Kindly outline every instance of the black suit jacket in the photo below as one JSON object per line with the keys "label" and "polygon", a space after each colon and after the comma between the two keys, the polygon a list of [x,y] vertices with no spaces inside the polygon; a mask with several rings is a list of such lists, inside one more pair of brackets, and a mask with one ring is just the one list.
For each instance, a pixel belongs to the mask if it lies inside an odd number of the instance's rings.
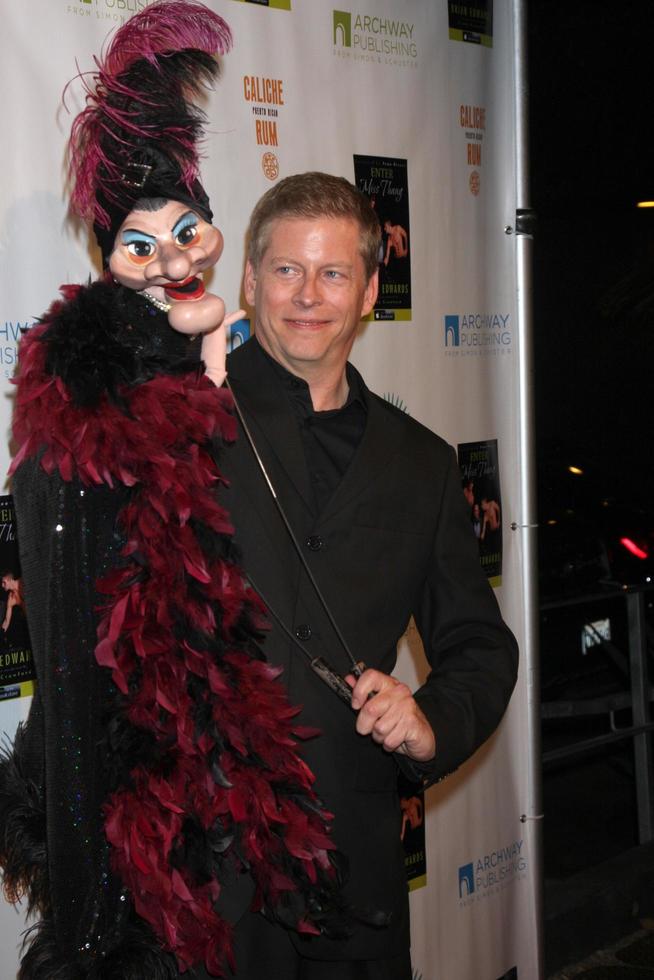
{"label": "black suit jacket", "polygon": [[[341,943],[322,939],[298,940],[305,954],[322,958],[372,958],[399,953],[408,939],[408,905],[396,787],[398,763],[430,783],[450,773],[491,734],[503,714],[515,681],[518,653],[513,636],[501,620],[495,598],[480,567],[477,544],[470,526],[454,452],[445,442],[404,413],[363,388],[368,408],[365,433],[343,480],[322,513],[316,514],[298,426],[285,389],[254,339],[228,356],[228,379],[310,567],[352,652],[368,666],[390,673],[396,664],[396,645],[413,614],[432,670],[416,697],[436,733],[436,758],[429,764],[413,765],[383,751],[370,738],[356,734],[354,715],[314,674],[274,620],[263,647],[271,663],[281,666],[292,702],[302,706],[301,721],[321,731],[302,746],[302,753],[315,774],[318,791],[334,815],[334,837],[351,864],[347,896],[358,906],[392,911],[391,926],[381,930],[362,926],[351,939]],[[351,665],[307,577],[243,432],[223,457],[228,485],[223,495],[233,521],[244,568],[268,605],[293,632],[298,631],[310,653],[323,655],[340,673],[347,673]]]}

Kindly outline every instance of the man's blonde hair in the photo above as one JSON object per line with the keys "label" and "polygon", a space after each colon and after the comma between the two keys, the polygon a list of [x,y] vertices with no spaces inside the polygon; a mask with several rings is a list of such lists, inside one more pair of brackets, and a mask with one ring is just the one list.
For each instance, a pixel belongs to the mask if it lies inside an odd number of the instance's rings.
{"label": "man's blonde hair", "polygon": [[360,251],[368,281],[378,267],[381,232],[378,218],[368,198],[352,184],[344,178],[320,172],[308,172],[287,177],[274,186],[259,200],[252,214],[248,230],[248,259],[256,271],[269,244],[272,226],[275,221],[285,218],[315,218],[328,217],[353,219],[358,224],[360,232]]}

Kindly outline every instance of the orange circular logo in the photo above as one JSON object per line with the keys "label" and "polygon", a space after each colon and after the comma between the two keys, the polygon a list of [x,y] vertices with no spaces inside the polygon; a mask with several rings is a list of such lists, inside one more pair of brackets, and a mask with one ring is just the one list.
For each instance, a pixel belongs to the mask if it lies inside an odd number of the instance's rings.
{"label": "orange circular logo", "polygon": [[275,154],[271,152],[265,152],[262,157],[262,168],[265,176],[270,180],[275,180],[279,174],[279,165],[278,160]]}
{"label": "orange circular logo", "polygon": [[478,196],[480,191],[480,176],[479,172],[475,170],[470,174],[469,183],[469,187],[471,192],[474,196]]}

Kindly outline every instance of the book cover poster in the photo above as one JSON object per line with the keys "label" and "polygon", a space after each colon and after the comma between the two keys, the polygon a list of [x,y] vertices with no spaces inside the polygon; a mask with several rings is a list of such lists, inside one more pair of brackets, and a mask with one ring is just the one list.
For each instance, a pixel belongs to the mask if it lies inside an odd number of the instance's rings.
{"label": "book cover poster", "polygon": [[15,515],[12,497],[6,494],[0,498],[0,701],[33,694],[34,670],[26,618],[17,545]]}
{"label": "book cover poster", "polygon": [[448,0],[449,39],[482,45],[488,47],[492,47],[493,23],[493,0],[477,0],[473,3],[458,2],[458,0]]}
{"label": "book cover poster", "polygon": [[382,232],[382,242],[379,253],[379,296],[374,310],[366,319],[375,320],[411,320],[411,251],[407,160],[374,156],[354,155],[355,184],[370,200],[377,214]]}
{"label": "book cover poster", "polygon": [[498,447],[497,440],[484,441],[459,444],[457,448],[459,466],[462,474],[463,492],[469,507],[471,524],[479,545],[480,559],[483,568],[492,586],[496,587],[501,584],[502,566],[502,520]]}
{"label": "book cover poster", "polygon": [[412,783],[402,773],[398,774],[398,788],[402,815],[401,836],[405,857],[405,867],[408,886],[410,891],[426,886],[427,880],[425,836],[425,817],[424,794],[421,784]]}

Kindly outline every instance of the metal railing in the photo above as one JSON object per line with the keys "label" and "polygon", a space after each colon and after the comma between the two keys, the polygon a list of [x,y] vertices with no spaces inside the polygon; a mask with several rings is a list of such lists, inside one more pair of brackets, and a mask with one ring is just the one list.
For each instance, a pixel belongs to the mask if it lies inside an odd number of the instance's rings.
{"label": "metal railing", "polygon": [[[639,843],[644,843],[654,839],[654,776],[652,738],[654,727],[651,705],[654,700],[654,687],[649,683],[647,662],[648,652],[646,613],[646,596],[654,590],[654,586],[626,586],[621,588],[541,604],[541,612],[577,605],[598,603],[611,599],[623,598],[626,603],[628,650],[627,656],[610,642],[602,639],[602,644],[614,661],[624,663],[629,679],[629,690],[615,692],[597,697],[553,700],[541,703],[541,719],[546,720],[578,718],[608,714],[610,731],[546,751],[542,754],[543,765],[570,757],[579,756],[601,746],[630,739],[633,740]],[[616,711],[631,710],[631,723],[626,725],[616,723]]]}

